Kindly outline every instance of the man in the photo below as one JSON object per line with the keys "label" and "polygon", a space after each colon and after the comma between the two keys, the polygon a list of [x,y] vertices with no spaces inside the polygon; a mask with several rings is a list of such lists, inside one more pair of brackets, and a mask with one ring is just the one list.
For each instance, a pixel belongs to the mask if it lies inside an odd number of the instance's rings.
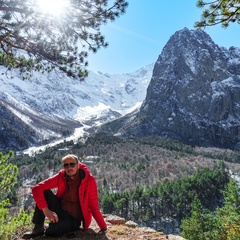
{"label": "man", "polygon": [[[97,187],[95,179],[91,174],[88,168],[83,164],[79,162],[77,156],[72,154],[69,154],[62,158],[64,169],[60,171],[55,175],[39,183],[32,188],[33,197],[36,203],[36,207],[32,221],[35,225],[32,231],[24,234],[23,238],[26,239],[34,238],[45,234],[47,236],[59,236],[69,232],[77,230],[82,225],[84,230],[88,230],[93,216],[100,228],[100,232],[104,232],[107,230],[107,226],[99,209]],[[48,228],[44,231],[44,221],[45,217],[49,219],[50,223]],[[54,194],[50,189],[57,189],[56,194]]]}

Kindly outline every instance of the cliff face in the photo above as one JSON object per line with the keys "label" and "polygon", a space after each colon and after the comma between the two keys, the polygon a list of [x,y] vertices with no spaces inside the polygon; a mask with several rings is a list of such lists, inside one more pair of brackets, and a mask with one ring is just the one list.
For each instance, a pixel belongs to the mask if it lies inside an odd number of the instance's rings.
{"label": "cliff face", "polygon": [[[146,98],[138,112],[127,116],[104,128],[116,133],[124,135],[142,136],[155,135],[166,136],[177,139],[183,142],[203,146],[210,146],[239,149],[240,140],[240,49],[232,47],[228,50],[220,47],[214,43],[210,37],[203,30],[188,30],[186,28],[175,33],[168,41],[154,66],[153,74],[148,88]],[[111,130],[114,124],[115,132]]]}

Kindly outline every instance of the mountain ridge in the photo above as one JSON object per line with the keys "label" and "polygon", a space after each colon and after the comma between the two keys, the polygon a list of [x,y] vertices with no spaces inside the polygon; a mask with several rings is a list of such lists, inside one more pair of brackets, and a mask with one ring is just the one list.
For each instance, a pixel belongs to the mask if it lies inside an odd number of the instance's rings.
{"label": "mountain ridge", "polygon": [[[95,73],[90,70],[88,78],[84,81],[78,81],[70,78],[58,71],[43,74],[38,72],[34,73],[31,79],[23,81],[17,70],[13,70],[7,75],[5,74],[6,70],[3,66],[0,66],[0,99],[8,110],[9,114],[15,117],[19,123],[19,128],[14,128],[15,136],[10,137],[5,133],[5,138],[2,134],[2,140],[0,140],[0,151],[6,149],[20,150],[45,142],[56,139],[62,139],[69,135],[74,133],[76,129],[81,129],[81,132],[93,127],[117,118],[139,107],[146,94],[146,89],[150,80],[152,72],[153,63],[132,73],[117,75],[102,74],[101,72]],[[32,136],[21,134],[22,129],[27,127]],[[9,118],[2,119],[2,124],[9,125]]]}

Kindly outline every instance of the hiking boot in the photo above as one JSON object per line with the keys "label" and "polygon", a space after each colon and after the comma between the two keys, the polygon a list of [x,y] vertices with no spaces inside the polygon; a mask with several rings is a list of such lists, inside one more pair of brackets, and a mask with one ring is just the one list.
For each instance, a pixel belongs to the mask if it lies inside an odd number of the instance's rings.
{"label": "hiking boot", "polygon": [[26,239],[36,238],[36,237],[44,235],[44,224],[36,224],[33,229],[32,232],[26,232],[23,236],[23,237],[21,238]]}

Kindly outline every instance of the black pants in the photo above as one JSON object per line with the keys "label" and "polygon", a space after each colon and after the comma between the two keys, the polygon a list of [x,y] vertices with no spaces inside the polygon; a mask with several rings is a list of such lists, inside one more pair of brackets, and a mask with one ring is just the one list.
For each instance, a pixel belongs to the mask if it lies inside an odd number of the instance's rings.
{"label": "black pants", "polygon": [[[58,214],[59,221],[55,223],[49,223],[49,227],[46,230],[45,235],[50,236],[60,236],[68,232],[74,231],[79,229],[81,222],[72,217],[72,216],[62,209],[60,201],[60,199],[55,196],[51,190],[48,190],[43,192],[46,200],[48,204],[48,207],[51,211],[56,212],[57,216]],[[35,224],[43,224],[45,219],[45,216],[42,210],[41,210],[36,206],[32,222]]]}

